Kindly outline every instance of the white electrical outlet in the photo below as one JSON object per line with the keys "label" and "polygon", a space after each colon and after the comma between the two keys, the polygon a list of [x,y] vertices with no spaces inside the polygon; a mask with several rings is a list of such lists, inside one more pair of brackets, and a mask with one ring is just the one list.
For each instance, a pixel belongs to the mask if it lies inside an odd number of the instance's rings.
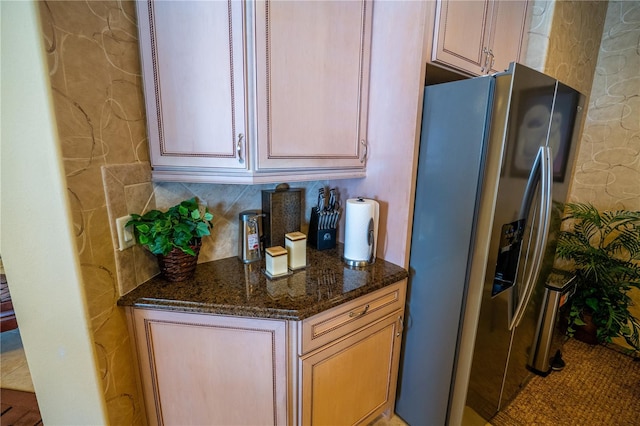
{"label": "white electrical outlet", "polygon": [[133,232],[132,226],[126,226],[126,223],[131,220],[131,216],[130,215],[122,217],[116,219],[116,224],[119,246],[119,250],[121,251],[132,246],[136,243]]}

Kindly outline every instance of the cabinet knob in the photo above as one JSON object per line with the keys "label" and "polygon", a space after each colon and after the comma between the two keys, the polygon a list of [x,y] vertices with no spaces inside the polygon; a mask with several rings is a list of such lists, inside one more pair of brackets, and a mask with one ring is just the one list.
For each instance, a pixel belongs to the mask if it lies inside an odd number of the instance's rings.
{"label": "cabinet knob", "polygon": [[368,153],[368,146],[365,140],[363,139],[359,142],[363,145],[364,149],[363,154],[360,160],[361,163],[363,163],[366,161]]}
{"label": "cabinet knob", "polygon": [[238,133],[238,138],[236,146],[236,148],[238,160],[241,164],[243,162],[242,153],[242,143],[244,136],[241,132],[239,135]]}

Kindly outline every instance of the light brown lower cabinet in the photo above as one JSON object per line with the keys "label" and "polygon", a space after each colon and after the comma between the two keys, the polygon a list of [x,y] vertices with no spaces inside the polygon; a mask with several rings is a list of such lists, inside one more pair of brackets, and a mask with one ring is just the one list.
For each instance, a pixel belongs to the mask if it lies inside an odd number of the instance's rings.
{"label": "light brown lower cabinet", "polygon": [[288,384],[286,342],[287,321],[280,321],[138,309],[132,309],[136,344],[148,421],[152,425],[254,425],[287,424],[288,406]]}
{"label": "light brown lower cabinet", "polygon": [[129,308],[128,313],[136,348],[148,421],[152,425],[344,425],[366,424],[382,413],[393,414],[403,320],[406,279],[399,282],[301,321],[281,320],[189,313],[148,309]]}
{"label": "light brown lower cabinet", "polygon": [[388,410],[390,415],[394,402],[403,313],[399,310],[368,326],[346,339],[302,357],[300,361],[302,373],[302,425],[344,425],[367,424],[381,413]]}

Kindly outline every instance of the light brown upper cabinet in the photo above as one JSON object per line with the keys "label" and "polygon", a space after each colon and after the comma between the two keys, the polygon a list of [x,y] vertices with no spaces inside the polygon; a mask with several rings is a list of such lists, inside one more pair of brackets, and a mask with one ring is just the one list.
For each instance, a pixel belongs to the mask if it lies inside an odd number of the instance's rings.
{"label": "light brown upper cabinet", "polygon": [[141,52],[151,160],[154,172],[202,168],[220,168],[245,171],[249,168],[245,160],[247,127],[244,40],[244,10],[242,2],[221,2],[141,1],[137,3]]}
{"label": "light brown upper cabinet", "polygon": [[507,69],[510,62],[519,60],[521,48],[527,25],[528,1],[513,1],[491,0],[480,1],[438,0],[436,4],[434,33],[432,49],[432,62],[474,75],[486,74]]}
{"label": "light brown upper cabinet", "polygon": [[137,2],[151,160],[154,180],[242,183],[253,183],[364,177],[368,145],[366,138],[373,1],[343,1],[155,1],[149,0]]}

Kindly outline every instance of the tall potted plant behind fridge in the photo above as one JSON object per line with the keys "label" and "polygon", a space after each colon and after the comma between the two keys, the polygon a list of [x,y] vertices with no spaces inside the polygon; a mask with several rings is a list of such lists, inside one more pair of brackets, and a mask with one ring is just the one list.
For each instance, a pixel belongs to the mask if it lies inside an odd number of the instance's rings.
{"label": "tall potted plant behind fridge", "polygon": [[567,205],[564,220],[570,222],[570,229],[561,231],[558,238],[557,254],[564,259],[572,262],[577,282],[576,291],[569,303],[569,317],[568,332],[570,336],[576,335],[591,320],[596,330],[595,343],[612,343],[613,337],[622,337],[636,352],[640,350],[640,322],[628,309],[634,303],[628,294],[633,288],[640,289],[640,212],[621,210],[600,212],[592,204],[576,203]]}
{"label": "tall potted plant behind fridge", "polygon": [[211,222],[213,216],[205,207],[201,207],[194,198],[184,201],[170,208],[165,213],[158,210],[151,210],[143,215],[131,214],[132,219],[126,225],[132,225],[137,242],[156,255],[161,272],[165,278],[171,281],[182,281],[191,277],[195,271],[201,243],[201,238],[210,234],[210,230],[213,226]]}

